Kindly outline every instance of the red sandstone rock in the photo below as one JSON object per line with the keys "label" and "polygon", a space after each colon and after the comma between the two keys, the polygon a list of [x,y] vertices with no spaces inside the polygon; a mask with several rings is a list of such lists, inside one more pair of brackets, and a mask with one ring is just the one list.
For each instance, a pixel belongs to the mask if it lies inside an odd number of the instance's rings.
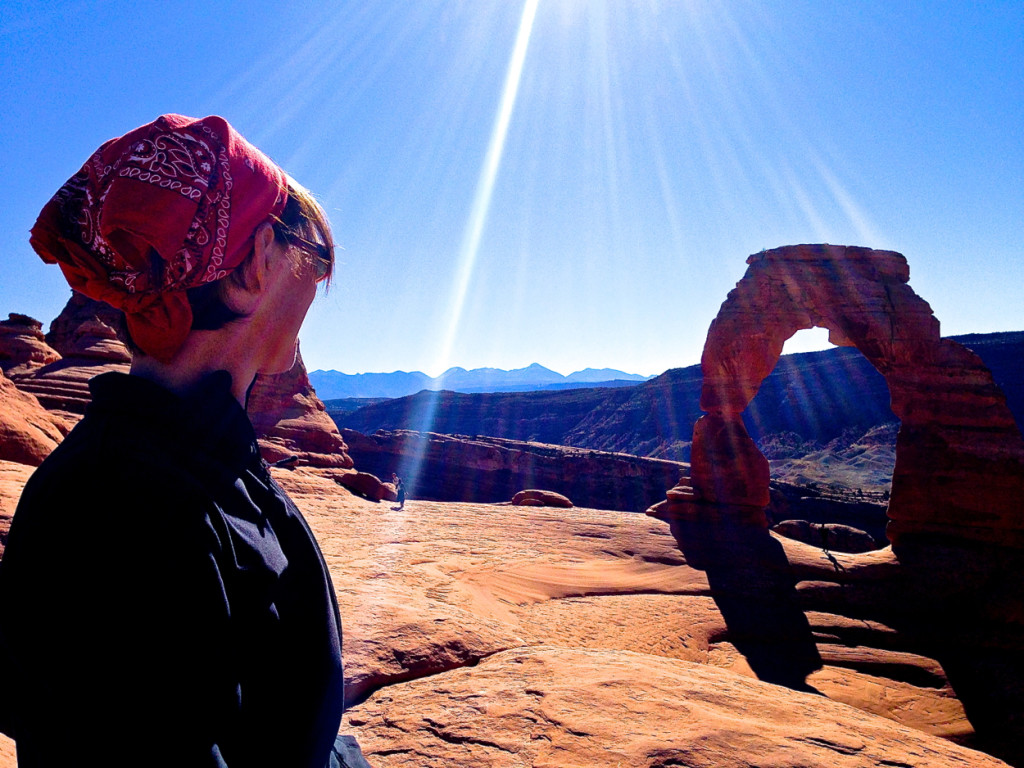
{"label": "red sandstone rock", "polygon": [[[889,537],[896,545],[907,537],[926,533],[1024,548],[1024,443],[1002,394],[978,357],[955,342],[939,336],[939,324],[928,305],[909,288],[907,260],[899,253],[847,246],[799,245],[766,251],[750,256],[746,273],[727,298],[710,328],[702,357],[703,386],[700,406],[709,414],[698,421],[694,431],[692,482],[695,501],[757,507],[768,503],[768,465],[748,437],[740,416],[779,359],[784,342],[800,329],[826,327],[833,343],[857,347],[887,379],[893,412],[901,420],[889,508]],[[694,508],[692,504],[672,501],[658,509],[670,515]]]}
{"label": "red sandstone rock", "polygon": [[0,460],[16,462],[36,466],[60,443],[69,430],[66,424],[58,417],[46,411],[35,397],[21,391],[0,372]]}
{"label": "red sandstone rock", "polygon": [[564,495],[550,491],[534,489],[527,489],[516,493],[512,499],[512,504],[523,506],[529,505],[534,506],[544,506],[566,508],[574,507],[572,501]]}
{"label": "red sandstone rock", "polygon": [[469,666],[494,653],[523,645],[524,641],[501,622],[479,617],[416,593],[404,590],[375,594],[372,599],[357,603],[342,596],[340,608],[346,618],[344,627],[345,697],[349,705],[360,702],[377,689],[408,680],[437,674],[460,667]]}
{"label": "red sandstone rock", "polygon": [[867,552],[879,547],[868,533],[846,525],[833,523],[824,524],[814,523],[804,520],[784,520],[771,528],[777,533],[783,536],[826,549],[850,553]]}
{"label": "red sandstone rock", "polygon": [[[34,466],[0,459],[0,558],[6,544],[11,522],[24,485],[34,470]],[[5,765],[0,759],[0,766]]]}
{"label": "red sandstone rock", "polygon": [[397,494],[393,486],[389,483],[384,483],[374,475],[370,473],[355,471],[339,472],[332,475],[336,483],[371,501],[379,501],[388,500],[393,501],[397,499]]}
{"label": "red sandstone rock", "polygon": [[40,322],[28,316],[11,312],[7,321],[0,321],[0,369],[9,377],[36,369],[60,359],[60,354],[46,343]]}
{"label": "red sandstone rock", "polygon": [[[835,554],[836,566],[816,548],[762,533],[785,554],[793,575],[814,589],[797,592],[818,605],[807,617],[826,665],[806,678],[823,696],[800,694],[730,673],[755,674],[743,652],[756,637],[733,636],[704,573],[694,568],[665,523],[645,516],[588,509],[520,508],[510,516],[507,507],[416,501],[415,517],[349,495],[330,479],[342,470],[303,468],[272,472],[301,508],[322,547],[336,589],[345,629],[346,680],[355,699],[380,689],[350,713],[352,727],[376,766],[460,766],[663,765],[825,765],[996,766],[1002,763],[935,737],[968,738],[972,733],[954,693],[943,685],[938,666],[920,653],[948,640],[984,654],[988,647],[966,627],[951,623],[945,633],[920,636],[864,619],[865,596],[888,601],[891,610],[917,598],[905,594],[891,550],[855,555]],[[726,549],[716,568],[745,570],[744,590],[766,577],[740,549]],[[29,468],[0,462],[0,519],[19,491],[4,484],[11,468],[22,484]],[[506,746],[511,738],[520,738],[511,754],[488,744]],[[893,670],[929,685],[886,677]],[[0,758],[14,752],[0,739]],[[851,706],[889,718],[884,722]]]}
{"label": "red sandstone rock", "polygon": [[122,314],[108,305],[73,292],[71,299],[52,324],[46,340],[61,355],[61,359],[44,366],[12,377],[19,388],[36,396],[41,404],[49,410],[70,414],[82,415],[91,397],[88,387],[89,380],[100,373],[115,371],[127,372],[132,355],[116,333],[122,321]]}
{"label": "red sandstone rock", "polygon": [[123,313],[103,302],[88,298],[72,290],[72,296],[58,317],[54,319],[45,340],[65,358],[94,359],[109,363],[130,363],[132,354],[125,344],[118,336],[118,329],[123,325]]}
{"label": "red sandstone rock", "polygon": [[358,729],[360,743],[370,762],[380,768],[452,766],[467,768],[511,768],[515,766],[704,766],[718,768],[759,766],[841,766],[865,768],[887,765],[920,768],[1004,766],[1001,761],[811,694],[796,692],[697,664],[622,651],[536,647],[511,650],[489,657],[475,667],[459,669],[438,677],[389,687],[347,713],[346,722]]}
{"label": "red sandstone rock", "polygon": [[320,467],[351,468],[353,464],[340,433],[310,384],[301,356],[297,354],[295,364],[288,372],[276,375],[259,377],[249,396],[248,413],[259,438],[263,457],[271,463],[297,454],[299,464]]}

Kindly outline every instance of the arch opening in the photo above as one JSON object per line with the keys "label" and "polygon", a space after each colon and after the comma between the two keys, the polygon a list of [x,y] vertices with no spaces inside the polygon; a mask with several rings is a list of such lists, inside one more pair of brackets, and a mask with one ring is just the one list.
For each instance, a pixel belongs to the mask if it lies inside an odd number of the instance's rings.
{"label": "arch opening", "polygon": [[[827,342],[825,329],[801,330],[785,342],[782,355],[742,415],[747,431],[769,463],[771,480],[809,487],[835,499],[867,499],[883,504],[888,500],[892,482],[899,420],[890,408],[890,392],[884,377],[855,347],[840,348]],[[814,349],[814,351],[786,352],[793,349]]]}

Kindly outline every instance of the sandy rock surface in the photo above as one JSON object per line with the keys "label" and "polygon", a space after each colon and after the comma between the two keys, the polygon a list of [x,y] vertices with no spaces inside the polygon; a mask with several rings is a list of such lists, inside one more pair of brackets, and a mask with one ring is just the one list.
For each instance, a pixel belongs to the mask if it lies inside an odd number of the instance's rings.
{"label": "sandy rock surface", "polygon": [[761,766],[930,766],[1001,766],[1002,762],[818,696],[783,689],[706,666],[644,654],[537,646],[512,650],[491,657],[475,666],[387,689],[347,714],[347,723],[357,731],[374,765],[381,768],[447,766],[562,768],[566,766],[688,766],[706,768]]}
{"label": "sandy rock surface", "polygon": [[[973,732],[938,665],[888,625],[842,615],[827,588],[843,589],[894,567],[891,551],[829,557],[810,545],[771,537],[807,590],[792,590],[797,600],[809,599],[802,641],[814,650],[817,659],[801,667],[803,693],[765,682],[765,660],[791,653],[792,638],[766,631],[754,639],[737,626],[731,604],[710,588],[717,572],[693,568],[668,523],[643,515],[580,508],[566,509],[409,501],[404,510],[356,497],[333,481],[330,469],[272,470],[306,515],[322,547],[337,590],[344,626],[344,648],[350,709],[344,729],[359,737],[374,768],[397,766],[797,766],[995,766],[1003,763],[953,742],[970,743]],[[32,468],[0,462],[0,526]],[[10,743],[0,740],[0,768],[14,765]]]}
{"label": "sandy rock surface", "polygon": [[[320,470],[275,471],[275,475],[305,512],[323,547],[338,592],[345,629],[345,660],[350,699],[358,702],[347,720],[375,766],[608,765],[1002,765],[999,761],[953,743],[970,744],[974,733],[940,666],[887,625],[838,613],[814,588],[806,593],[819,609],[806,611],[806,641],[817,655],[804,674],[805,694],[755,680],[763,652],[786,651],[787,637],[752,639],[729,627],[722,614],[730,605],[713,595],[706,572],[690,566],[667,523],[642,515],[580,508],[558,509],[411,501],[401,511],[348,494]],[[801,581],[845,589],[835,579],[858,582],[894,568],[891,550],[855,555],[832,554],[835,563],[817,547],[773,537]],[[537,715],[538,690],[563,702],[548,720]],[[826,729],[819,721],[824,706],[830,719]],[[704,706],[711,715],[690,716]]]}

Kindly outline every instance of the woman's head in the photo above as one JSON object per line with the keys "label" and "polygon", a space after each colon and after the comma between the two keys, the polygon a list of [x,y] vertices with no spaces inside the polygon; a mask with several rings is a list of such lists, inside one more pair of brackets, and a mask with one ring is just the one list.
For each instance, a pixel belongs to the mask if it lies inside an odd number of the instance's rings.
{"label": "woman's head", "polygon": [[[282,247],[289,248],[297,269],[309,268],[317,284],[329,284],[333,273],[335,254],[332,232],[325,212],[309,191],[288,176],[287,183],[287,200],[281,213],[268,219],[275,239]],[[249,267],[256,248],[250,247],[248,254],[238,266],[225,277],[187,290],[187,296],[192,313],[191,330],[217,330],[234,321],[246,316],[245,310],[233,305],[230,294],[235,289],[253,289],[253,272]]]}
{"label": "woman's head", "polygon": [[297,270],[304,264],[329,276],[333,267],[333,243],[325,215],[312,196],[218,116],[198,120],[177,115],[165,115],[150,123],[104,144],[58,192],[44,208],[32,231],[31,244],[46,263],[59,263],[72,288],[123,310],[130,335],[140,351],[165,363],[173,357],[192,330],[217,328],[240,316],[226,299],[230,285],[243,285],[250,277],[256,232],[269,223],[275,239],[295,259]]}

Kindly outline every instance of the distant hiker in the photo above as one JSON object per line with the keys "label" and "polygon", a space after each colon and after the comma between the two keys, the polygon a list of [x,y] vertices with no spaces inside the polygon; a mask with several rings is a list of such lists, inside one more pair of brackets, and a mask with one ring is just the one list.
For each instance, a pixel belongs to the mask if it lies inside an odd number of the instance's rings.
{"label": "distant hiker", "polygon": [[400,510],[404,508],[406,493],[405,488],[400,477],[393,473],[392,476],[392,482],[394,485],[396,490],[398,505],[397,509]]}
{"label": "distant hiker", "polygon": [[220,117],[165,116],[104,144],[45,206],[32,230],[30,243],[46,263],[57,263],[74,290],[123,310],[133,358],[129,373],[107,372],[88,382],[93,397],[83,419],[39,467],[25,486],[0,563],[0,729],[15,739],[19,766],[63,766],[87,744],[90,763],[115,768],[134,766],[369,768],[352,736],[338,736],[344,706],[341,627],[334,587],[322,554],[301,512],[276,483],[263,460],[244,404],[257,375],[288,371],[297,357],[297,334],[320,284],[330,279],[335,249],[326,215],[313,197]]}

